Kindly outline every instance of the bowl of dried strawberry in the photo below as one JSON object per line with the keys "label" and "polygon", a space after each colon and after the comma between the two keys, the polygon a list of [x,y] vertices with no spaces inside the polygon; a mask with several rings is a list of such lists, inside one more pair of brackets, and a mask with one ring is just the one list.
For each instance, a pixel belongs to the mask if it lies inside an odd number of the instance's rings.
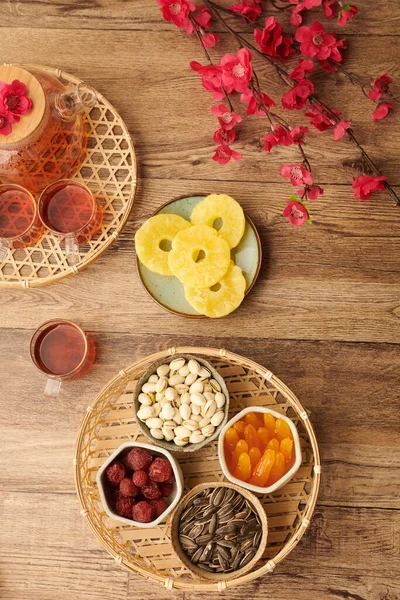
{"label": "bowl of dried strawberry", "polygon": [[165,520],[179,502],[183,491],[183,476],[179,464],[168,451],[150,444],[137,442],[127,442],[118,447],[99,469],[96,478],[101,500],[105,511],[109,517],[126,524],[144,528],[152,527]]}

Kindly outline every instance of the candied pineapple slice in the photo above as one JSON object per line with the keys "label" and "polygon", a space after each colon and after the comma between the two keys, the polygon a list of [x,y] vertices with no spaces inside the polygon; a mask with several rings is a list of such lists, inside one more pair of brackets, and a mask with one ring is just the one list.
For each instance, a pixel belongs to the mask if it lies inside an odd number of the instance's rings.
{"label": "candied pineapple slice", "polygon": [[228,243],[230,248],[236,247],[239,243],[244,234],[245,228],[245,217],[242,208],[238,202],[228,195],[222,194],[211,194],[199,203],[194,209],[191,216],[191,220],[193,224],[204,224],[214,228],[217,221],[222,220],[222,225],[219,230],[219,235],[223,237]]}
{"label": "candied pineapple slice", "polygon": [[168,256],[170,270],[185,286],[199,288],[211,287],[219,281],[227,272],[230,262],[230,251],[228,243],[217,234],[216,230],[205,225],[195,225],[187,229],[180,231],[173,240],[172,249]]}
{"label": "candied pineapple slice", "polygon": [[150,271],[167,276],[172,276],[168,261],[168,243],[172,242],[178,232],[191,227],[191,224],[181,216],[173,214],[159,213],[146,221],[137,232],[135,238],[136,251],[139,259]]}
{"label": "candied pineapple slice", "polygon": [[[227,273],[219,282],[219,288],[216,292],[209,288],[202,289],[198,289],[190,287],[185,287],[185,294],[186,298],[192,307],[200,313],[212,318],[219,318],[227,315],[236,309],[241,303],[244,297],[246,285],[246,281],[240,268],[232,262],[231,263]],[[217,287],[218,285],[211,287]]]}

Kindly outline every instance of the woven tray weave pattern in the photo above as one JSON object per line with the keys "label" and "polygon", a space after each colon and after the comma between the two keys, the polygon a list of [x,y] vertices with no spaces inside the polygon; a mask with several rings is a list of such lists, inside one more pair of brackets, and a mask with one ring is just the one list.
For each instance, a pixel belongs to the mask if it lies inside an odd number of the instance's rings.
{"label": "woven tray weave pattern", "polygon": [[[227,351],[208,348],[173,348],[153,355],[123,370],[106,386],[88,409],[78,434],[75,463],[76,484],[83,515],[98,539],[122,566],[171,588],[223,591],[227,587],[232,587],[272,572],[277,564],[295,547],[309,525],[319,489],[320,465],[317,443],[308,416],[296,398],[285,385],[270,372],[256,363]],[[301,439],[303,462],[295,477],[280,490],[260,498],[268,516],[269,534],[267,547],[263,558],[253,571],[237,579],[217,584],[198,579],[181,564],[171,546],[168,522],[151,529],[141,529],[124,525],[109,518],[104,512],[95,482],[97,470],[116,448],[124,442],[133,440],[144,441],[136,425],[133,415],[133,391],[138,378],[156,360],[175,353],[190,353],[208,359],[225,379],[231,398],[230,417],[248,406],[270,406],[292,418],[297,426]],[[217,453],[217,442],[213,442],[198,453],[177,455],[184,473],[186,490],[206,481],[223,481]]]}
{"label": "woven tray weave pattern", "polygon": [[[104,222],[102,230],[88,244],[80,246],[80,262],[72,267],[67,263],[62,241],[48,233],[34,246],[19,250],[10,251],[5,261],[0,264],[0,287],[28,288],[46,285],[77,273],[103,253],[117,238],[129,216],[133,203],[136,186],[136,160],[134,148],[126,125],[114,108],[101,94],[97,92],[97,103],[87,116],[88,138],[88,148],[85,160],[75,178],[87,185],[99,199],[104,209]],[[35,67],[59,78],[65,83],[77,84],[82,82],[78,78],[58,70],[40,66],[26,65],[27,69]]]}

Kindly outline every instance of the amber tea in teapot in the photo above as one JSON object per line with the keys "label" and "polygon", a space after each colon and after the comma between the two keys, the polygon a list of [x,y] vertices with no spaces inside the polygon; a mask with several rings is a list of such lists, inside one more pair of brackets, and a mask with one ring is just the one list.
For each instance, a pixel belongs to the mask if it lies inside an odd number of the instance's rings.
{"label": "amber tea in teapot", "polygon": [[[0,97],[1,85],[18,83],[26,87],[26,102],[31,102],[31,109],[8,127],[0,128],[0,183],[13,183],[22,185],[32,192],[40,192],[49,184],[61,178],[66,178],[77,172],[85,159],[87,144],[87,122],[84,114],[96,103],[96,95],[93,89],[83,84],[65,86],[62,81],[45,71],[38,68],[24,68],[12,65],[2,65],[0,69]],[[10,108],[17,102],[15,95],[7,98]],[[0,120],[1,118],[1,101],[0,103]]]}

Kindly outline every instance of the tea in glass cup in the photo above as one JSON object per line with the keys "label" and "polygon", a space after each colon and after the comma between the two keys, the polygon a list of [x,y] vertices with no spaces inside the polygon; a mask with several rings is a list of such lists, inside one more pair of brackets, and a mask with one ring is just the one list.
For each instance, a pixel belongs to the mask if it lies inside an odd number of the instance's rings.
{"label": "tea in glass cup", "polygon": [[6,257],[10,248],[15,249],[20,249],[35,244],[41,237],[43,233],[43,226],[40,220],[35,200],[31,193],[23,187],[13,184],[4,184],[0,186],[0,261],[3,261]]}
{"label": "tea in glass cup", "polygon": [[103,217],[102,207],[87,186],[77,181],[64,179],[51,184],[43,191],[39,199],[38,207],[40,219],[50,232],[64,240],[68,263],[72,265],[79,263],[79,245],[86,243],[96,235],[102,227]]}
{"label": "tea in glass cup", "polygon": [[81,378],[91,369],[95,359],[95,346],[93,340],[76,324],[67,320],[53,320],[45,323],[39,327],[32,337],[30,348],[31,357],[34,364],[39,370],[47,376],[47,380],[44,392],[45,397],[54,398],[59,395],[62,381]]}

